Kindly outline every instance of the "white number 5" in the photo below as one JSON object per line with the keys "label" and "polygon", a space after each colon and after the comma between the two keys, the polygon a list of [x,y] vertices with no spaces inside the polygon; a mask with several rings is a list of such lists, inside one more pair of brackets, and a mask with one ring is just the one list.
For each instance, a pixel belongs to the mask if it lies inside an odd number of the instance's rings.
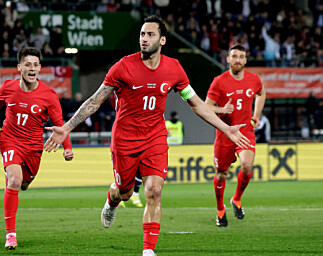
{"label": "white number 5", "polygon": [[242,108],[242,99],[238,99],[237,101],[237,105],[236,109],[239,110],[243,109]]}

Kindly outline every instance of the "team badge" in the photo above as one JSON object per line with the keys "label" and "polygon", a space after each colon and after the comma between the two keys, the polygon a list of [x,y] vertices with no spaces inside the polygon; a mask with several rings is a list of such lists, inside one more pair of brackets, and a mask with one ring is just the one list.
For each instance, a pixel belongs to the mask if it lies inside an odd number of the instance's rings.
{"label": "team badge", "polygon": [[248,97],[252,97],[254,95],[254,91],[253,93],[252,89],[248,89],[247,91],[246,89],[246,94]]}
{"label": "team badge", "polygon": [[163,82],[160,87],[160,90],[163,95],[169,94],[168,93],[171,88],[171,87],[170,83],[166,82]]}

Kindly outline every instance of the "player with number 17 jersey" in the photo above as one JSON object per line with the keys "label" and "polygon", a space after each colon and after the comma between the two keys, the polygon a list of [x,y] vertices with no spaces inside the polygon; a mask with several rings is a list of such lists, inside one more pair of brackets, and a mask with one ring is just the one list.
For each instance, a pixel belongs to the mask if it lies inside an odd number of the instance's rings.
{"label": "player with number 17 jersey", "polygon": [[117,100],[116,108],[117,112],[112,131],[111,152],[120,155],[127,155],[139,152],[156,145],[159,145],[167,150],[167,131],[165,125],[164,112],[166,103],[167,95],[173,88],[175,91],[184,89],[190,84],[186,74],[178,60],[171,58],[161,54],[160,63],[156,69],[151,69],[145,65],[141,59],[140,52],[124,57],[109,70],[103,83],[107,86],[115,87],[116,100]]}
{"label": "player with number 17 jersey", "polygon": [[[21,90],[19,85],[20,79],[15,80],[6,80],[0,88],[0,106],[6,104],[6,118],[0,132],[1,146],[1,150],[4,151],[10,144],[10,147],[19,148],[25,155],[41,156],[43,148],[43,123],[46,122],[49,116],[54,125],[62,126],[64,124],[62,118],[62,113],[59,101],[57,95],[54,90],[48,87],[47,85],[40,81],[38,86],[35,90],[28,92]],[[63,144],[64,148],[72,148],[68,137]]]}

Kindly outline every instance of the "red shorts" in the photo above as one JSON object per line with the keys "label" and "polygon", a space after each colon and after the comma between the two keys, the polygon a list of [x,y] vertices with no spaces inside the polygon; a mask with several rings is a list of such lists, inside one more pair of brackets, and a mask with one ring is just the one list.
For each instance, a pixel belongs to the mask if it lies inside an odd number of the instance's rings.
{"label": "red shorts", "polygon": [[138,170],[142,177],[152,175],[156,175],[166,179],[167,172],[168,166],[168,145],[156,145],[152,147],[140,152],[134,154],[128,155],[117,155],[112,153],[112,160],[114,172],[115,182],[117,186],[121,192],[125,192],[129,190],[134,186],[135,182],[135,177]]}
{"label": "red shorts", "polygon": [[38,156],[39,152],[36,153],[37,156],[30,155],[23,152],[23,150],[19,149],[19,148],[9,144],[2,143],[1,145],[1,149],[2,161],[4,168],[5,168],[10,165],[15,164],[20,165],[22,169],[23,175],[23,179],[28,181],[32,181],[34,179],[38,172],[41,159],[42,158]]}
{"label": "red shorts", "polygon": [[250,150],[254,152],[255,152],[255,148],[256,142],[255,137],[253,132],[250,136],[244,134],[250,141],[251,146],[246,149],[245,148],[241,148],[237,146],[234,144],[234,145],[230,147],[226,147],[218,144],[215,144],[214,149],[214,160],[215,168],[220,171],[223,171],[228,169],[231,165],[233,163],[236,161],[236,154],[238,155],[241,151],[246,150]]}

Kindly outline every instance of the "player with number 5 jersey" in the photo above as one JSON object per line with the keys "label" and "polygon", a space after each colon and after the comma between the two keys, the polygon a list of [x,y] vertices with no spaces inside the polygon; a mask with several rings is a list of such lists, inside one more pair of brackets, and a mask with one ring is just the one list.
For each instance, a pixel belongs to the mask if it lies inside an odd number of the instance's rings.
{"label": "player with number 5 jersey", "polygon": [[229,126],[220,120],[216,115],[195,93],[183,69],[178,61],[161,54],[161,48],[166,42],[167,28],[159,17],[151,16],[146,19],[141,29],[139,39],[141,51],[132,55],[123,58],[111,68],[96,93],[86,100],[73,117],[62,127],[55,127],[47,128],[54,132],[45,144],[45,151],[56,150],[67,134],[88,117],[94,113],[108,96],[114,92],[117,100],[117,113],[112,132],[111,150],[115,182],[109,188],[108,197],[101,213],[101,222],[104,227],[109,228],[115,221],[117,209],[121,200],[125,201],[132,197],[136,174],[139,170],[145,189],[146,204],[143,219],[143,255],[155,255],[154,251],[159,235],[162,210],[161,205],[161,194],[167,172],[168,161],[167,131],[165,126],[164,113],[167,95],[171,90],[178,91],[184,100],[191,106],[192,110],[207,122],[224,132],[237,146],[247,147],[250,143],[238,130],[244,125]]}
{"label": "player with number 5 jersey", "polygon": [[[49,116],[54,125],[63,125],[61,106],[55,91],[42,82],[37,79],[41,67],[40,62],[41,55],[38,49],[29,47],[19,50],[18,55],[18,70],[21,74],[21,78],[14,80],[8,80],[3,83],[0,88],[0,106],[6,104],[6,118],[0,133],[0,147],[4,168],[6,172],[6,187],[4,197],[4,211],[7,236],[5,247],[8,250],[15,250],[17,245],[15,225],[18,206],[18,196],[19,190],[26,190],[37,174],[39,167],[43,149],[43,124]],[[63,153],[65,160],[69,161],[73,159],[73,154],[69,138],[66,138],[63,144],[65,149]]]}
{"label": "player with number 5 jersey", "polygon": [[[220,227],[225,227],[228,225],[225,208],[223,200],[226,178],[228,174],[230,165],[237,160],[235,154],[239,156],[241,164],[241,170],[238,175],[238,182],[236,192],[230,202],[233,208],[235,216],[239,219],[244,219],[244,211],[241,205],[241,197],[250,180],[252,173],[252,167],[254,159],[256,142],[255,137],[254,130],[259,124],[259,119],[264,106],[266,95],[260,79],[257,75],[244,70],[246,62],[246,49],[240,45],[234,45],[229,49],[227,59],[230,69],[214,79],[208,91],[206,102],[221,118],[226,124],[233,125],[245,122],[246,126],[241,128],[241,132],[250,140],[251,144],[247,149],[238,147],[228,139],[221,131],[217,130],[214,145],[214,160],[216,171],[214,178],[214,186],[217,203],[217,215],[216,224]],[[254,113],[252,111],[254,98],[255,102]],[[255,127],[253,126],[252,121],[254,122]]]}

